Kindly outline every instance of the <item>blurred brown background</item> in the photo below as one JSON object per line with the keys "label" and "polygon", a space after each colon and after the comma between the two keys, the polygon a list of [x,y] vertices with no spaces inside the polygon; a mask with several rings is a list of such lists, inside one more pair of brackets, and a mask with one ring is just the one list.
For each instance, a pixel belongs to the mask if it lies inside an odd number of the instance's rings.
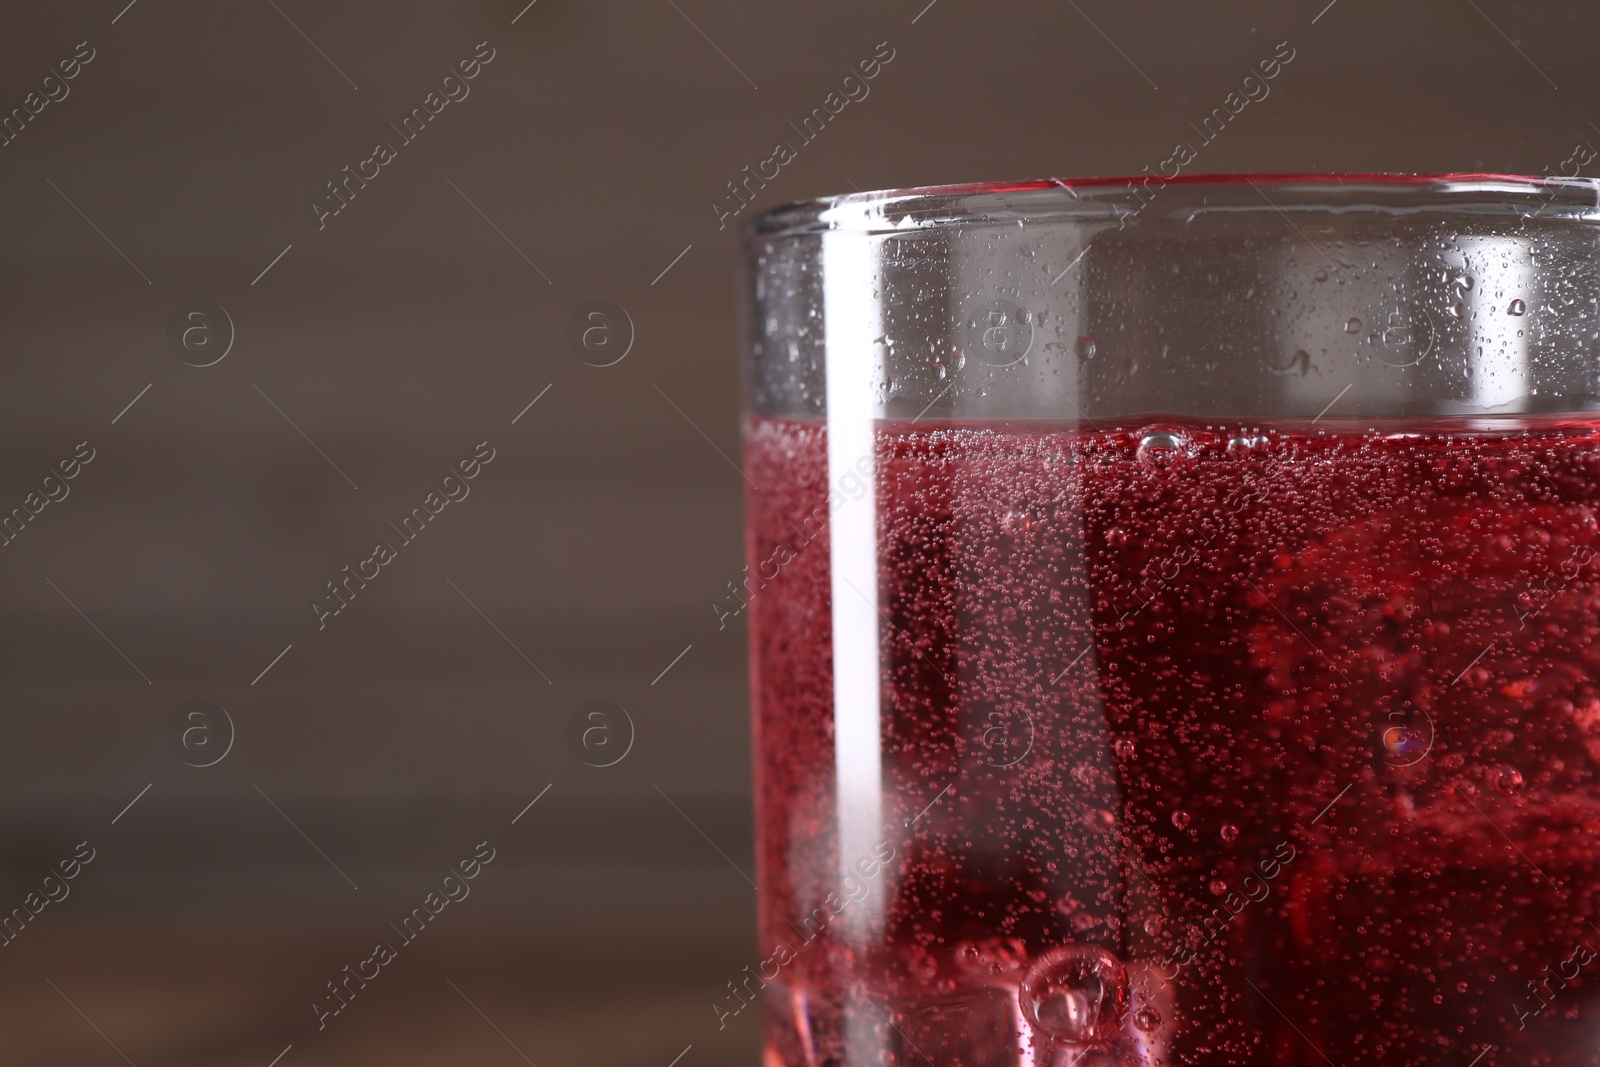
{"label": "blurred brown background", "polygon": [[[723,0],[464,2],[74,0],[0,14],[0,109],[39,107],[0,149],[0,511],[62,484],[43,483],[88,441],[95,457],[0,550],[0,916],[69,889],[0,946],[0,1063],[269,1064],[753,1064],[760,1044],[754,1010],[719,1031],[711,1003],[755,959],[744,640],[709,605],[741,571],[735,243],[710,206],[859,62],[888,41],[895,58],[760,194],[757,206],[841,191],[1018,177],[1139,173],[1219,106],[1250,69],[1289,41],[1296,57],[1189,167],[1191,171],[1558,171],[1580,143],[1600,145],[1592,5],[1456,0],[1380,3],[973,3],[970,0],[734,5]],[[449,505],[320,631],[312,600],[486,439],[495,451],[468,496]],[[487,840],[496,852],[450,905],[320,1031],[313,1003],[334,1004],[325,984],[369,955],[448,870]],[[587,365],[565,340],[580,305],[605,298],[624,308],[637,333],[618,364]],[[411,144],[388,126],[477,50],[494,56]],[[309,204],[384,139],[398,153],[321,229]],[[191,300],[227,312],[233,345],[208,367],[229,331],[213,310],[189,349],[172,344],[168,319]],[[590,700],[614,709],[586,748],[568,741],[572,716]],[[87,841],[96,856],[70,883],[45,874]],[[70,81],[45,83],[60,61],[93,50]]]}

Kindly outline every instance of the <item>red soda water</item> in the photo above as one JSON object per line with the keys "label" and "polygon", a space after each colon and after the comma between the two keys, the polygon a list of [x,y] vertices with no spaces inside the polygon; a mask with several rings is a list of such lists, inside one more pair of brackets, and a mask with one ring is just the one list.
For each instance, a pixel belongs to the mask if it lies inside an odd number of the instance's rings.
{"label": "red soda water", "polygon": [[834,731],[829,533],[840,509],[861,505],[830,478],[823,423],[756,416],[745,425],[748,510],[762,960],[730,995],[764,1002],[767,1067],[1237,1064],[1470,1066],[1600,1063],[1600,485],[1600,420],[1386,420],[1373,424],[1218,425],[1168,420],[1092,430],[1014,423],[881,423],[875,445],[881,833],[861,856],[841,855]]}

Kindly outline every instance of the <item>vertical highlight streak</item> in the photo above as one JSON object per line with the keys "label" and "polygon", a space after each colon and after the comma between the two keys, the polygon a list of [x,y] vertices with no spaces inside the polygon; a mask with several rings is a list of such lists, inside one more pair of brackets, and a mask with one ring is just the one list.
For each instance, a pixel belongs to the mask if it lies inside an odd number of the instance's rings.
{"label": "vertical highlight streak", "polygon": [[[883,837],[880,732],[880,617],[878,611],[878,551],[876,521],[875,376],[877,357],[873,339],[881,334],[881,318],[876,300],[878,243],[856,234],[827,233],[822,236],[828,467],[831,510],[830,550],[836,792],[839,876],[855,875],[854,866]],[[859,945],[880,925],[887,889],[850,904],[840,917],[846,938]],[[866,486],[858,499],[833,498],[848,473]]]}
{"label": "vertical highlight streak", "polygon": [[1525,410],[1534,385],[1535,342],[1538,306],[1544,302],[1539,269],[1530,258],[1530,250],[1523,241],[1487,236],[1467,237],[1458,242],[1465,259],[1464,274],[1477,277],[1471,292],[1457,291],[1466,307],[1465,314],[1474,327],[1467,351],[1472,360],[1470,405],[1487,410]]}

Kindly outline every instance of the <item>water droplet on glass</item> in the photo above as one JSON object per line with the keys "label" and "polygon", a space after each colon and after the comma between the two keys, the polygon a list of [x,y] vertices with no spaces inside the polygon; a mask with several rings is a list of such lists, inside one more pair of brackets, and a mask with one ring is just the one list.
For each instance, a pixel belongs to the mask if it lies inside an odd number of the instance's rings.
{"label": "water droplet on glass", "polygon": [[1232,824],[1223,824],[1220,830],[1220,835],[1222,842],[1231,844],[1239,838],[1240,832],[1239,828]]}
{"label": "water droplet on glass", "polygon": [[1141,438],[1137,451],[1138,459],[1147,466],[1160,467],[1168,466],[1188,455],[1188,440],[1184,435],[1174,430],[1160,429],[1153,429],[1145,432]]}
{"label": "water droplet on glass", "polygon": [[1148,1032],[1155,1030],[1161,1023],[1161,1016],[1155,1008],[1148,1006],[1136,1010],[1134,1017],[1135,1026],[1141,1031]]}
{"label": "water droplet on glass", "polygon": [[1172,812],[1171,821],[1174,827],[1180,830],[1186,829],[1190,822],[1190,816],[1186,811],[1180,810]]}
{"label": "water droplet on glass", "polygon": [[1071,945],[1055,948],[1041,957],[1020,984],[1020,1001],[1031,1021],[1053,1037],[1079,1043],[1103,1043],[1119,1030],[1127,1009],[1128,982],[1125,968],[1115,957],[1100,948],[1084,945]]}
{"label": "water droplet on glass", "polygon": [[1522,299],[1518,298],[1512,300],[1506,312],[1512,316],[1519,317],[1524,315],[1526,311],[1526,307],[1525,303]]}
{"label": "water droplet on glass", "polygon": [[1096,345],[1092,338],[1087,336],[1081,336],[1077,339],[1075,348],[1077,356],[1082,360],[1089,360],[1094,358],[1096,353]]}
{"label": "water droplet on glass", "polygon": [[1344,325],[1344,331],[1348,334],[1358,334],[1362,328],[1362,320],[1358,317],[1350,317]]}
{"label": "water droplet on glass", "polygon": [[1290,354],[1274,364],[1272,368],[1275,373],[1286,375],[1298,373],[1302,377],[1308,374],[1312,364],[1311,356],[1305,349],[1296,349]]}

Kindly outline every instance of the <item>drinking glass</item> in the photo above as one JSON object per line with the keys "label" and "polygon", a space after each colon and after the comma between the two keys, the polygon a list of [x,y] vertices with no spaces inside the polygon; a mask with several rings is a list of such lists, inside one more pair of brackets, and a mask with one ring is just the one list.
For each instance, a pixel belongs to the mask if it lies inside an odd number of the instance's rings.
{"label": "drinking glass", "polygon": [[744,232],[747,571],[734,592],[749,622],[756,758],[760,959],[729,986],[718,1015],[761,1003],[767,1067],[1429,1064],[1450,1067],[1596,1063],[1600,1038],[1600,313],[1597,184],[1492,175],[1415,177],[1356,175],[1017,182],[840,196],[772,210]]}

